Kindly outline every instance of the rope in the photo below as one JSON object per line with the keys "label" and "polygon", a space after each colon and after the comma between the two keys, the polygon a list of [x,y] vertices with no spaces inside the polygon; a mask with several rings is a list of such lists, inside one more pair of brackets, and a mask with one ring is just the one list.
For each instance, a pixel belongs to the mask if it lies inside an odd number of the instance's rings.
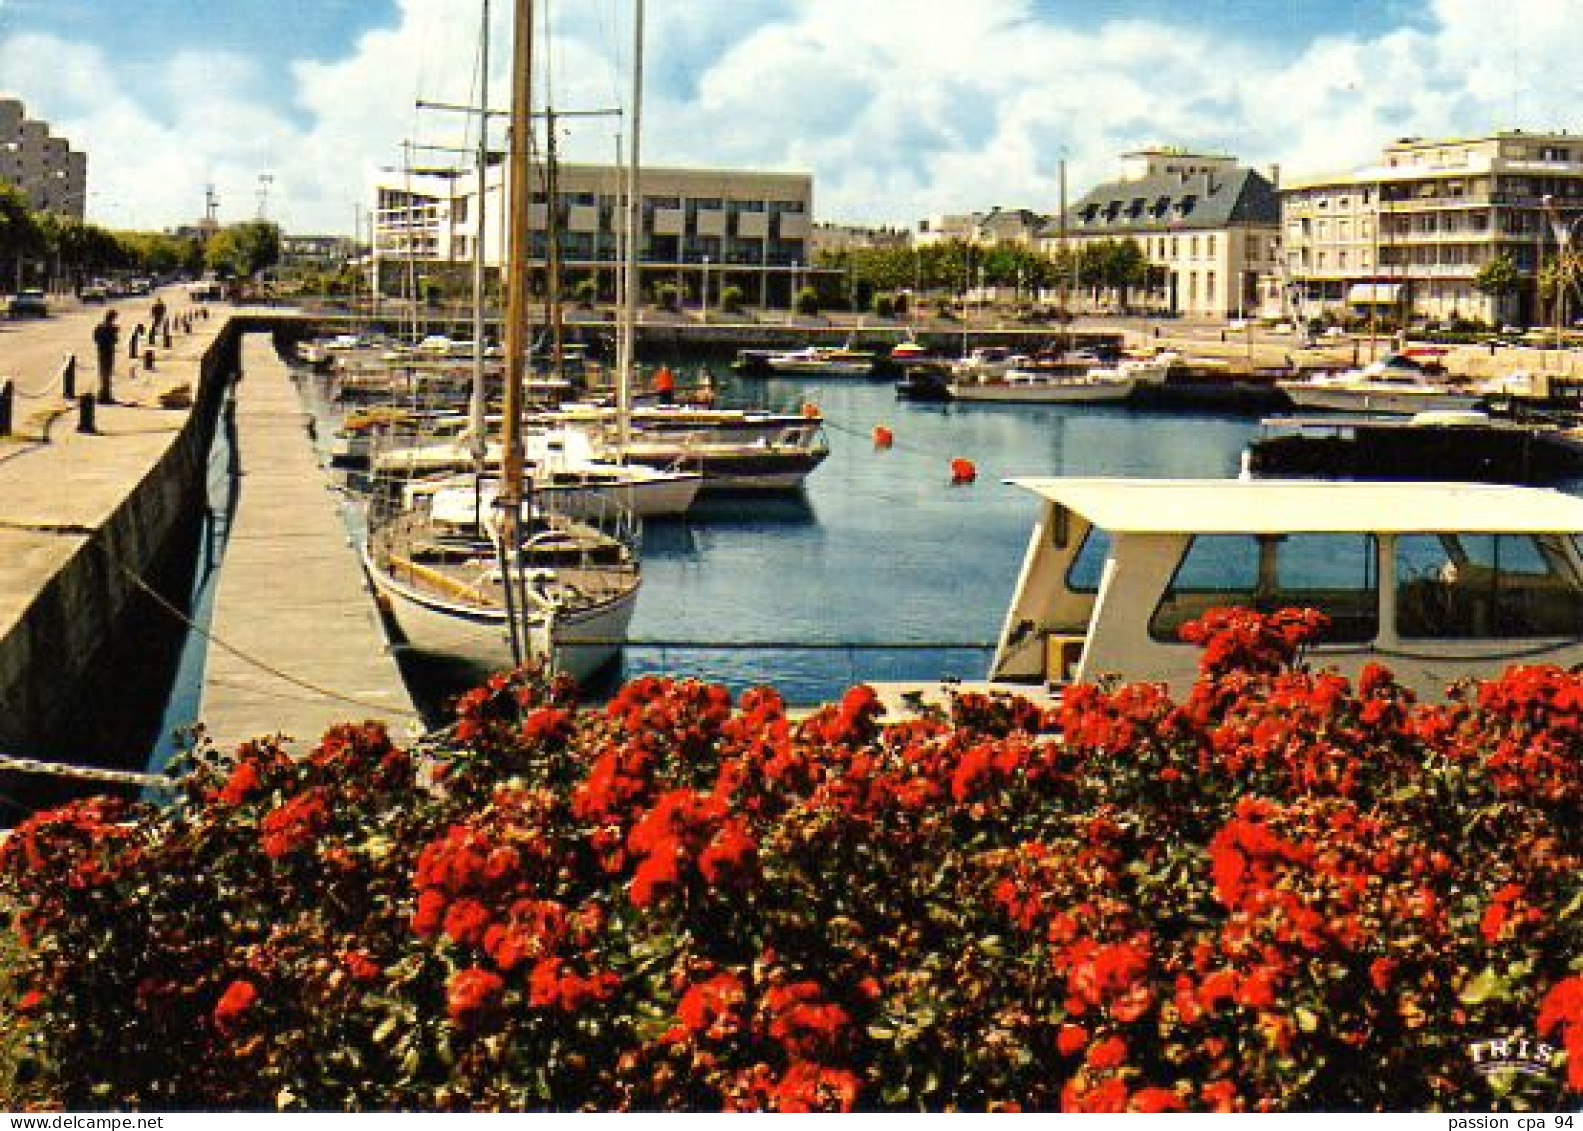
{"label": "rope", "polygon": [[321,697],[385,715],[397,715],[410,718],[421,717],[416,712],[343,694],[291,674],[232,645],[198,623],[174,605],[104,546],[103,550],[113,565],[127,576],[133,584],[147,595],[160,607],[190,630],[200,635],[209,643],[228,652],[253,667],[287,683]]}
{"label": "rope", "polygon": [[49,775],[114,784],[129,785],[147,788],[174,789],[180,784],[177,780],[161,775],[68,764],[8,755],[0,753],[0,770]]}
{"label": "rope", "polygon": [[966,650],[988,651],[997,648],[996,643],[977,641],[912,641],[890,642],[864,641],[794,641],[766,640],[723,642],[700,640],[673,640],[630,638],[602,640],[587,640],[579,638],[571,644],[623,644],[628,648],[651,648],[685,650],[750,651],[779,650],[832,651],[881,650],[905,651]]}
{"label": "rope", "polygon": [[[887,449],[943,461],[950,459],[947,455],[938,450],[893,438]],[[872,433],[863,433],[856,428],[838,423],[826,418],[823,422],[823,427],[827,430],[860,439],[872,441]]]}
{"label": "rope", "polygon": [[17,378],[8,378],[12,383],[13,395],[19,399],[26,400],[44,400],[51,399],[58,400],[63,399],[60,393],[55,391],[53,386],[46,386],[43,391],[35,393],[30,392],[16,383]]}

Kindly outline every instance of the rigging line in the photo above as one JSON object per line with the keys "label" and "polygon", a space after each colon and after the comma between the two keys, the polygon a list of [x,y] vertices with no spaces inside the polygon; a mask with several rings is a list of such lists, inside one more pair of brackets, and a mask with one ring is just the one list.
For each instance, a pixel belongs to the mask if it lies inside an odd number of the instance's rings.
{"label": "rigging line", "polygon": [[[949,460],[952,456],[929,448],[893,439],[890,445],[891,449],[932,459]],[[823,427],[828,431],[863,439],[871,438],[855,428],[831,420],[827,417],[823,422]]]}
{"label": "rigging line", "polygon": [[381,704],[340,693],[293,675],[246,652],[220,638],[174,605],[121,560],[106,546],[100,544],[103,551],[112,564],[165,611],[210,643],[226,651],[259,670],[316,695],[353,706],[376,711],[382,714],[412,718],[420,717],[418,712],[386,704]]}
{"label": "rigging line", "polygon": [[0,770],[70,778],[114,784],[131,785],[146,788],[174,789],[180,787],[180,780],[163,775],[98,767],[77,765],[11,755],[0,752]]}

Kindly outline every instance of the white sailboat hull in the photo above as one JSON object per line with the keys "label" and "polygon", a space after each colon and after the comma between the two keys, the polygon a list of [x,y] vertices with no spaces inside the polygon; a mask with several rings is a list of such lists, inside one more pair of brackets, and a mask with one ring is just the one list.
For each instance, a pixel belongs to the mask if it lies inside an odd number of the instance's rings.
{"label": "white sailboat hull", "polygon": [[[479,607],[448,600],[402,583],[365,559],[367,571],[382,604],[412,650],[466,665],[484,673],[510,669],[514,663],[505,609],[498,607]],[[554,618],[553,635],[549,616],[536,612],[528,617],[528,642],[534,658],[544,658],[547,651],[549,668],[582,682],[617,660],[636,607],[638,588],[634,587],[603,603],[564,612]]]}
{"label": "white sailboat hull", "polygon": [[680,475],[660,479],[604,485],[599,490],[599,496],[625,509],[639,518],[675,518],[686,514],[696,500],[703,483],[702,475]]}

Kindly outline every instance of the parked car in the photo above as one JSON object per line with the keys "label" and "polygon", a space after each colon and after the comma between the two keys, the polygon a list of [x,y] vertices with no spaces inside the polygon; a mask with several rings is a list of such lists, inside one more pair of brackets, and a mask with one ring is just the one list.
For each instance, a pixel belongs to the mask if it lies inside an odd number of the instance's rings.
{"label": "parked car", "polygon": [[12,317],[44,317],[48,312],[45,293],[38,289],[26,289],[12,296],[8,304],[8,314]]}
{"label": "parked car", "polygon": [[79,297],[85,303],[106,301],[108,295],[106,287],[100,284],[90,284],[83,287]]}

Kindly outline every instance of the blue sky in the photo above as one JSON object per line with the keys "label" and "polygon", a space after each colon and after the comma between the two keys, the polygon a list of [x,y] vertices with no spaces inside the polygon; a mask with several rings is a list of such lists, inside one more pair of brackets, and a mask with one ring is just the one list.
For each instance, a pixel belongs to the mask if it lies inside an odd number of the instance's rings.
{"label": "blue sky", "polygon": [[[1059,162],[1066,160],[1071,192],[1113,175],[1120,152],[1151,143],[1215,149],[1301,177],[1365,165],[1394,137],[1583,127],[1575,99],[1583,68],[1572,45],[1583,22],[1581,0],[788,0],[648,0],[644,156],[650,164],[786,169],[813,173],[819,219],[909,225],[932,214],[1007,206],[1053,209]],[[460,117],[417,113],[415,100],[473,100],[479,0],[0,0],[0,86],[90,155],[90,215],[114,226],[167,226],[202,214],[205,185],[215,184],[226,221],[254,216],[268,176],[267,212],[293,230],[350,230],[382,168],[399,162],[403,138],[439,145],[466,142]],[[539,1],[552,23],[541,39],[557,106],[587,109],[623,104],[628,84],[631,0]],[[609,161],[616,127],[606,120],[573,123],[562,147],[573,159]],[[495,0],[494,98],[504,100],[507,0]]]}

